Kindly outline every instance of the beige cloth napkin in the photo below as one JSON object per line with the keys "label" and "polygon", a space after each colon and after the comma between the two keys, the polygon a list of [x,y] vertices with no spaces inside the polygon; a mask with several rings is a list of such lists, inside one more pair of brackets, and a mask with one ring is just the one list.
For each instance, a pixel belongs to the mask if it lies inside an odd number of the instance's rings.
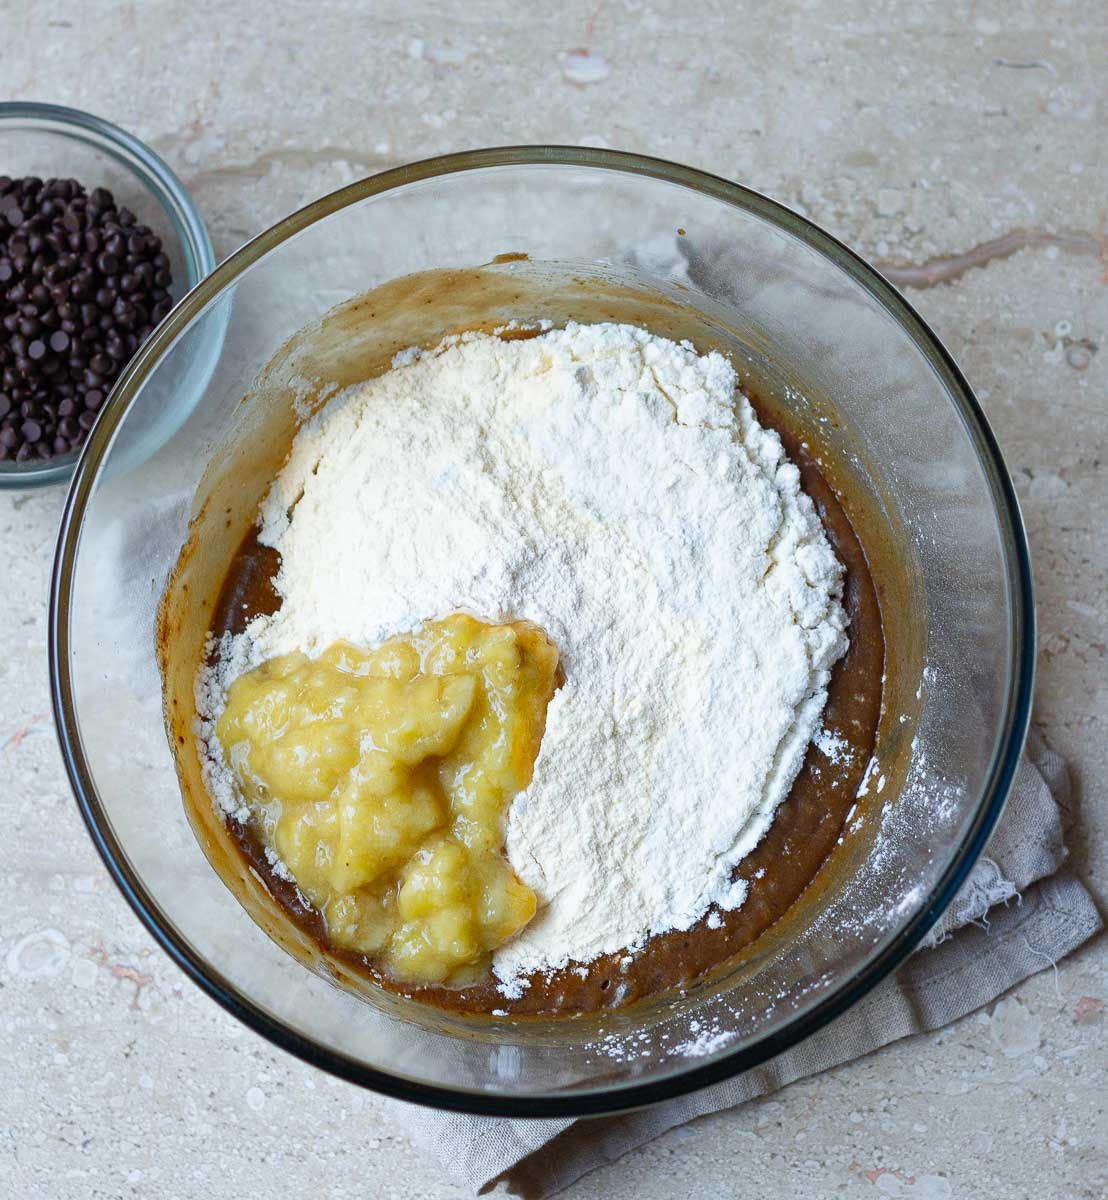
{"label": "beige cloth napkin", "polygon": [[555,1194],[589,1171],[614,1160],[679,1124],[738,1104],[867,1053],[900,1038],[943,1026],[986,1004],[1022,980],[1051,965],[1093,936],[1103,922],[1086,889],[1063,866],[1067,854],[1062,831],[1072,796],[1065,762],[1032,733],[1004,813],[982,857],[927,941],[895,973],[829,1026],[764,1065],[719,1085],[627,1115],[583,1120],[470,1117],[390,1102],[396,1120],[460,1182],[482,1192],[502,1183],[509,1193],[535,1200]]}

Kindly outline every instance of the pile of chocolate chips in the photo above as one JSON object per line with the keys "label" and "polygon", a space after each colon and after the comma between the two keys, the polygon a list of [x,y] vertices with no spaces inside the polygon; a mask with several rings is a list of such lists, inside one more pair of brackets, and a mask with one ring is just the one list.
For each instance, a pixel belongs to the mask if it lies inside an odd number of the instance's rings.
{"label": "pile of chocolate chips", "polygon": [[0,426],[0,461],[45,459],[72,451],[84,441],[111,386],[143,340],[170,309],[170,266],[159,239],[125,207],[117,208],[111,192],[99,187],[87,192],[75,179],[0,178]]}

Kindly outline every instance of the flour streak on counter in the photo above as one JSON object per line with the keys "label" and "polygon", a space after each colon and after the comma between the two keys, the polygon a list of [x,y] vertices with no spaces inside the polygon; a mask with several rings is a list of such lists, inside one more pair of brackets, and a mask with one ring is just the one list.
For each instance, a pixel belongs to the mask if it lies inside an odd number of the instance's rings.
{"label": "flour streak on counter", "polygon": [[626,325],[570,325],[523,341],[475,333],[447,340],[433,352],[406,351],[384,375],[339,394],[302,429],[262,508],[261,542],[280,551],[280,610],[221,643],[217,665],[203,675],[197,690],[213,795],[229,811],[240,805],[211,729],[231,679],[268,658],[298,649],[314,655],[339,638],[368,646],[458,610],[492,622],[528,619],[544,628],[560,648],[566,679],[551,703],[532,783],[511,805],[507,830],[508,859],[541,903],[534,921],[495,954],[494,969],[507,995],[518,994],[526,975],[642,944],[650,935],[693,926],[710,908],[733,909],[744,900],[746,884],[732,881],[733,868],[761,839],[796,776],[824,708],[831,667],[846,649],[841,568],[776,434],[760,426],[728,360]]}

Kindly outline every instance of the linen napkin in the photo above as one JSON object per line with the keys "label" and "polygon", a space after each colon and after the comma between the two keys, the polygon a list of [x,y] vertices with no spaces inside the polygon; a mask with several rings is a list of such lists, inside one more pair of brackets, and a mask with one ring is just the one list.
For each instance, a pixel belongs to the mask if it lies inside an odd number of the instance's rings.
{"label": "linen napkin", "polygon": [[829,1026],[765,1064],[721,1084],[631,1114],[583,1120],[490,1118],[443,1113],[390,1100],[395,1120],[460,1182],[484,1193],[498,1185],[509,1194],[536,1200],[556,1194],[586,1173],[696,1117],[726,1109],[862,1055],[900,1038],[939,1028],[987,1004],[1019,982],[1053,964],[1094,935],[1103,924],[1087,890],[1064,866],[1067,853],[1063,833],[1072,798],[1066,763],[1032,732],[1004,811],[985,852],[924,944],[890,977]]}

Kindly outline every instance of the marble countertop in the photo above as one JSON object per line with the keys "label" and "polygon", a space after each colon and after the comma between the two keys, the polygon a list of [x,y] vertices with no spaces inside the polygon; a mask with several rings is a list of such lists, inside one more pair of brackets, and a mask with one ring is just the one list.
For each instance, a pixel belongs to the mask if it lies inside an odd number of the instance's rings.
{"label": "marble countertop", "polygon": [[[491,0],[327,0],[312,4],[56,3],[2,5],[6,98],[60,102],[92,111],[131,129],[165,157],[196,195],[221,255],[299,205],[350,180],[408,160],[479,145],[548,141],[624,148],[680,160],[744,182],[800,210],[894,274],[975,385],[1013,473],[1032,541],[1041,644],[1035,720],[1050,743],[1069,758],[1078,785],[1071,840],[1076,868],[1103,904],[1108,891],[1108,554],[1108,228],[1105,224],[1108,10],[1094,0],[914,5],[867,0],[786,0],[740,17],[735,4],[637,0],[523,6]],[[0,822],[8,848],[0,875],[0,1192],[39,1197],[464,1197],[383,1115],[375,1097],[289,1058],[234,1022],[186,980],[145,934],[102,868],[72,803],[52,731],[45,659],[47,589],[62,491],[1,495]],[[1106,1184],[1106,943],[1103,938],[967,1020],[673,1132],[580,1182],[566,1196],[645,1200],[709,1194],[784,1197],[1101,1197]],[[36,935],[46,971],[27,971],[12,947]]]}

